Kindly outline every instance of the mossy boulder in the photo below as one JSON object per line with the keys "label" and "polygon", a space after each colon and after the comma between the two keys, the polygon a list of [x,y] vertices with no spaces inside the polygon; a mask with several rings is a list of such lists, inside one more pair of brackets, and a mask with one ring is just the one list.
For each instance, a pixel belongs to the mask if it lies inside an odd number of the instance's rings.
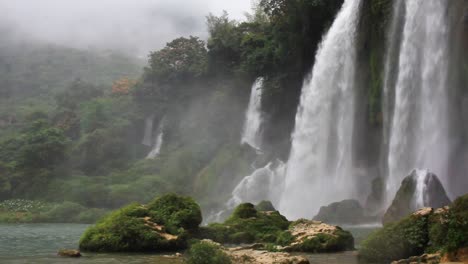
{"label": "mossy boulder", "polygon": [[179,196],[174,194],[168,194],[158,198],[146,206],[135,203],[118,210],[103,218],[95,225],[87,229],[80,240],[80,249],[85,251],[102,252],[152,252],[173,251],[186,248],[188,235],[191,232],[196,229],[201,222],[201,212],[199,207],[191,198]]}
{"label": "mossy boulder", "polygon": [[361,245],[359,252],[360,258],[370,262],[389,262],[393,260],[407,259],[413,256],[420,256],[424,253],[433,253],[438,252],[449,255],[462,249],[468,247],[468,195],[457,198],[452,205],[437,209],[427,208],[422,209],[399,221],[387,224],[382,228],[376,231],[367,238]]}
{"label": "mossy boulder", "polygon": [[350,232],[344,230],[339,227],[326,224],[319,221],[313,221],[301,219],[292,223],[288,231],[291,236],[289,245],[283,248],[284,250],[292,252],[309,252],[313,253],[328,252],[335,252],[349,250],[354,250],[354,239]]}
{"label": "mossy boulder", "polygon": [[262,212],[269,211],[276,211],[276,210],[273,205],[270,201],[260,201],[255,207],[256,210],[259,211],[264,211]]}
{"label": "mossy boulder", "polygon": [[279,235],[281,233],[289,227],[289,221],[277,211],[270,211],[264,212],[256,210],[253,204],[245,203],[237,206],[230,217],[223,224],[217,223],[211,224],[206,227],[200,228],[200,232],[197,237],[210,239],[220,243],[250,243],[257,242],[274,243]]}
{"label": "mossy boulder", "polygon": [[[419,209],[418,206],[423,207],[432,207],[436,208],[445,206],[450,204],[451,202],[446,193],[442,184],[436,175],[427,171],[417,170],[413,170],[411,174],[404,179],[392,203],[385,213],[382,221],[384,224],[397,221]],[[421,194],[417,193],[417,187],[419,181],[419,184],[424,184],[424,188],[420,188],[425,191]],[[416,200],[418,195],[422,195],[422,205],[417,205]]]}
{"label": "mossy boulder", "polygon": [[149,216],[156,222],[172,228],[182,228],[188,230],[196,229],[202,223],[202,214],[199,206],[191,197],[185,197],[174,194],[167,194],[156,199],[147,205],[149,212]]}
{"label": "mossy boulder", "polygon": [[232,263],[230,257],[223,251],[221,246],[215,243],[211,243],[206,241],[201,241],[191,245],[190,250],[189,248],[188,255],[187,264],[228,264]]}

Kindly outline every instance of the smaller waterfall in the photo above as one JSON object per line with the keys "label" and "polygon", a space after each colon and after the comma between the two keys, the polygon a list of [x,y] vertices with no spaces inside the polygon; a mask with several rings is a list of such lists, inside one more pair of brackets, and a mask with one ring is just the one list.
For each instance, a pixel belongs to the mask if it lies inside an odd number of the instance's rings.
{"label": "smaller waterfall", "polygon": [[279,202],[279,197],[277,194],[282,192],[283,190],[284,177],[286,168],[286,164],[279,160],[270,162],[264,167],[257,169],[250,175],[244,177],[234,189],[231,198],[225,203],[224,209],[207,217],[207,222],[219,222],[221,221],[238,205],[245,202],[256,204],[264,200],[268,200],[275,206],[277,206]]}
{"label": "smaller waterfall", "polygon": [[277,193],[281,193],[283,186],[283,180],[285,169],[285,164],[279,160],[275,160],[277,161],[268,163],[265,167],[257,169],[250,175],[245,177],[241,181],[235,188],[232,193],[232,198],[227,202],[228,208],[233,208],[243,202],[258,203],[263,200],[270,200],[275,206],[279,202]]}
{"label": "smaller waterfall", "polygon": [[150,115],[152,116],[148,116],[145,120],[145,126],[144,135],[142,140],[142,144],[149,147],[152,146],[152,133],[153,129],[154,115]]}
{"label": "smaller waterfall", "polygon": [[416,188],[413,199],[414,203],[414,209],[416,210],[425,207],[427,204],[424,197],[426,192],[427,187],[425,182],[427,177],[428,177],[429,173],[427,170],[423,170],[417,169],[415,171],[416,179],[415,177],[416,184]]}
{"label": "smaller waterfall", "polygon": [[246,143],[257,149],[260,149],[262,139],[261,136],[262,116],[261,111],[261,98],[262,94],[263,78],[259,77],[252,86],[252,88],[248,108],[247,107],[245,122],[241,139],[241,144]]}
{"label": "smaller waterfall", "polygon": [[159,156],[161,148],[163,143],[164,133],[164,118],[160,123],[157,136],[154,142],[155,142],[152,149],[146,158],[149,159],[153,159]]}

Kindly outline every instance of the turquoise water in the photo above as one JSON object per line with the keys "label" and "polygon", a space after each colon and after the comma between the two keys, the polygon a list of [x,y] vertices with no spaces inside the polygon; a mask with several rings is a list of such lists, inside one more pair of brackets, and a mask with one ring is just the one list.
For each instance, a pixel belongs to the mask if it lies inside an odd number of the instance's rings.
{"label": "turquoise water", "polygon": [[[77,249],[79,238],[88,225],[76,224],[0,224],[0,263],[4,263],[21,264],[25,263],[54,264],[64,263],[83,264],[94,263],[103,264],[118,263],[141,264],[149,263],[168,264],[182,264],[181,260],[173,259],[163,255],[139,254],[98,254],[84,253],[82,258],[75,259],[58,257],[56,254],[59,249]],[[322,254],[306,255],[312,264],[358,264],[355,251],[334,254]],[[362,239],[375,227],[363,227],[347,227],[356,238],[357,246]]]}

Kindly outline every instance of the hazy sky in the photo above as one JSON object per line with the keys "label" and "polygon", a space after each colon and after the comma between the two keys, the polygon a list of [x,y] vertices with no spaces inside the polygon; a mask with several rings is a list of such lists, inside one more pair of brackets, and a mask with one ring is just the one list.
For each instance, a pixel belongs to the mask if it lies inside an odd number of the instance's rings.
{"label": "hazy sky", "polygon": [[205,17],[208,13],[221,14],[222,10],[226,10],[232,18],[244,19],[244,12],[251,11],[251,0],[0,0],[0,23],[19,31],[22,36],[31,37],[49,42],[81,48],[92,47],[102,48],[121,49],[135,54],[144,55],[150,50],[161,48],[165,43],[176,37],[192,35],[206,37]]}

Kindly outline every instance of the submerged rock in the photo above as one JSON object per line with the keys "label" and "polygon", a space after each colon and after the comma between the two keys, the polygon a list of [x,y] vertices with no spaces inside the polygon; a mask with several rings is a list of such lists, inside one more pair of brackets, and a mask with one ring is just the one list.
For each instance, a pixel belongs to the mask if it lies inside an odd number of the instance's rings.
{"label": "submerged rock", "polygon": [[364,209],[357,200],[343,200],[343,201],[330,204],[330,205],[321,207],[318,214],[312,219],[325,222],[332,224],[358,224],[362,223],[371,222],[376,219],[373,217],[367,216]]}
{"label": "submerged rock", "polygon": [[80,252],[81,251],[75,250],[66,249],[62,249],[58,251],[57,255],[63,257],[70,257],[77,258],[82,256]]}
{"label": "submerged rock", "polygon": [[424,207],[442,207],[449,204],[451,202],[446,193],[444,188],[436,175],[432,173],[420,170],[413,170],[413,172],[403,180],[401,185],[391,205],[387,210],[382,221],[384,224],[400,220],[401,219],[417,209]]}

